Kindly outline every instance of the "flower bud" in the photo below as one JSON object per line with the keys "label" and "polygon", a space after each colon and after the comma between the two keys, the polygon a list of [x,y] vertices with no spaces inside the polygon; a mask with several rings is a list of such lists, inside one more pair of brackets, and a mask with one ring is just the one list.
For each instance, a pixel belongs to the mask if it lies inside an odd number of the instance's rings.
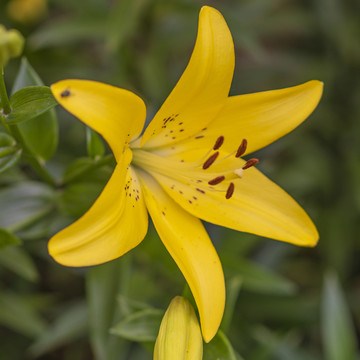
{"label": "flower bud", "polygon": [[155,345],[154,352],[154,360],[201,360],[203,353],[203,342],[199,324],[194,310],[188,300],[182,297],[177,296],[171,302],[163,318]]}
{"label": "flower bud", "polygon": [[10,0],[7,6],[7,13],[10,18],[15,21],[19,23],[27,25],[28,24],[32,24],[36,23],[40,20],[46,15],[47,11],[47,0]]}
{"label": "flower bud", "polygon": [[24,44],[24,39],[20,32],[14,29],[7,30],[0,24],[0,67],[6,65],[9,59],[15,57],[19,56],[22,52]]}

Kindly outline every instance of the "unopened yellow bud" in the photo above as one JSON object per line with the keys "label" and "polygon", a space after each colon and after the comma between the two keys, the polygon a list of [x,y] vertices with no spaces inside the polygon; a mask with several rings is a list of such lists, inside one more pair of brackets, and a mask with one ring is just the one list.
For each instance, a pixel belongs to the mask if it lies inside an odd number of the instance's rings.
{"label": "unopened yellow bud", "polygon": [[155,345],[154,354],[154,360],[201,360],[203,355],[203,343],[199,324],[194,310],[188,300],[178,296],[173,299],[168,308],[163,318]]}
{"label": "unopened yellow bud", "polygon": [[20,32],[14,29],[7,30],[0,24],[0,67],[5,66],[10,58],[16,57],[21,55],[23,49],[24,43],[24,39]]}
{"label": "unopened yellow bud", "polygon": [[45,16],[47,12],[47,0],[10,0],[7,6],[7,12],[9,17],[13,20],[19,23],[24,24],[32,24],[37,22]]}

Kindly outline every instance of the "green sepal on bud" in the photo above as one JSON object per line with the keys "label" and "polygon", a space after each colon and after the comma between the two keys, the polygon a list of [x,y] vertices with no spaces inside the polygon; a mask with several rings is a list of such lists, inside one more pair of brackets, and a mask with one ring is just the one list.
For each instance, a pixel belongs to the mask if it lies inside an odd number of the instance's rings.
{"label": "green sepal on bud", "polygon": [[171,302],[162,320],[158,336],[155,344],[154,353],[154,360],[201,360],[203,355],[203,342],[199,323],[192,305],[183,297],[177,296]]}
{"label": "green sepal on bud", "polygon": [[4,67],[6,65],[10,58],[12,58],[20,56],[23,50],[24,44],[24,38],[18,30],[14,29],[7,30],[3,25],[0,25],[0,67]]}

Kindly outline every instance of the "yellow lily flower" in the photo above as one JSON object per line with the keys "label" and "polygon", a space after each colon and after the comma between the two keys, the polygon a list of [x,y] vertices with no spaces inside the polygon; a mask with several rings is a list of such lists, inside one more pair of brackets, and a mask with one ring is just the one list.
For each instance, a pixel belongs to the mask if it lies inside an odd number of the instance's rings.
{"label": "yellow lily flower", "polygon": [[315,226],[301,207],[285,192],[254,168],[257,158],[245,162],[240,157],[267,145],[289,132],[307,118],[317,105],[322,93],[322,82],[310,81],[302,85],[280,90],[228,97],[234,68],[234,47],[230,32],[222,15],[215,9],[205,6],[200,11],[197,40],[189,63],[181,78],[141,137],[146,111],[143,101],[131,92],[101,83],[83,80],[65,80],[52,85],[52,92],[60,104],[87,125],[102,135],[111,147],[117,162],[114,172],[102,193],[87,213],[74,223],[54,236],[49,243],[49,252],[59,263],[70,266],[87,266],[103,263],[119,257],[139,244],[146,234],[148,225],[148,211],[163,243],[179,267],[191,289],[198,307],[204,341],[210,341],[216,333],[222,318],[225,302],[225,289],[223,271],[217,254],[202,224],[200,219],[241,231],[248,232],[299,245],[312,246],[316,244],[318,236]]}

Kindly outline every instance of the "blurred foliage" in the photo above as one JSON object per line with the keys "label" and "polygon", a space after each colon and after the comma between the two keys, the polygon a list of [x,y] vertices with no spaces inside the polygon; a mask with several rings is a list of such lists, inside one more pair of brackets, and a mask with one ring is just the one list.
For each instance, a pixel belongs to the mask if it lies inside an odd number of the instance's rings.
{"label": "blurred foliage", "polygon": [[[25,86],[42,86],[66,78],[82,78],[102,81],[134,91],[146,101],[149,121],[160,106],[186,66],[195,40],[198,12],[202,5],[212,5],[222,12],[233,34],[236,50],[236,65],[231,95],[292,86],[314,78],[325,82],[324,96],[317,110],[300,128],[257,154],[261,161],[259,168],[296,198],[311,215],[320,232],[320,244],[314,249],[304,249],[209,225],[208,229],[221,258],[227,280],[228,301],[222,331],[204,350],[205,359],[215,359],[211,346],[222,352],[219,358],[256,360],[359,360],[360,305],[360,105],[360,3],[355,0],[273,0],[225,0],[221,1],[179,0],[51,0],[46,4],[35,3],[42,9],[38,17],[24,13],[14,16],[12,0],[1,0],[0,5],[0,22],[8,28],[18,28],[26,38],[25,60],[11,60],[6,69],[7,88],[14,93]],[[51,235],[81,215],[93,202],[110,176],[114,163],[110,152],[101,139],[58,107],[59,130],[54,110],[37,115],[38,130],[25,126],[31,121],[19,124],[22,137],[36,140],[26,144],[45,164],[59,186],[44,183],[29,165],[25,149],[22,157],[11,136],[0,136],[0,151],[5,151],[0,163],[0,358],[15,360],[32,359],[76,360],[151,359],[154,331],[160,315],[173,297],[182,293],[185,281],[152,228],[141,245],[119,260],[89,269],[71,269],[55,264],[47,253],[46,244]],[[53,106],[50,99],[43,111]],[[51,160],[45,155],[55,152]]]}

